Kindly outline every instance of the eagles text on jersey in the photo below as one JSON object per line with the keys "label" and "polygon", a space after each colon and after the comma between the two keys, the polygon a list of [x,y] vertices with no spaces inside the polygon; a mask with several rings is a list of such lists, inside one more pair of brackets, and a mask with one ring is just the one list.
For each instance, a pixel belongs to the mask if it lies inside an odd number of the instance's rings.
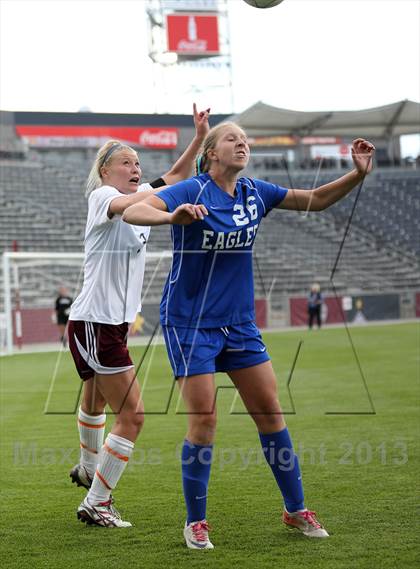
{"label": "eagles text on jersey", "polygon": [[284,199],[288,189],[263,181],[241,178],[237,181],[235,195],[231,196],[217,186],[207,173],[179,183],[156,194],[167,205],[168,211],[172,212],[183,203],[202,204],[208,209],[208,215],[205,219],[186,226],[172,225],[173,261],[164,290],[161,306],[161,323],[167,325],[208,328],[237,324],[255,319],[252,260],[252,249],[261,219]]}

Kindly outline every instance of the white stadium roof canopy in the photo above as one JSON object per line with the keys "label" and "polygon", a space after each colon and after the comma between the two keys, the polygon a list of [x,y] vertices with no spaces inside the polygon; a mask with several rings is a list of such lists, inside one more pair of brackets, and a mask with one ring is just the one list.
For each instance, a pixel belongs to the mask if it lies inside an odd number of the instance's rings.
{"label": "white stadium roof canopy", "polygon": [[386,138],[403,135],[420,133],[420,103],[408,100],[404,100],[383,106],[354,111],[340,111],[302,112],[271,106],[259,101],[244,111],[230,118],[238,124],[251,136],[293,135],[298,136],[337,136]]}

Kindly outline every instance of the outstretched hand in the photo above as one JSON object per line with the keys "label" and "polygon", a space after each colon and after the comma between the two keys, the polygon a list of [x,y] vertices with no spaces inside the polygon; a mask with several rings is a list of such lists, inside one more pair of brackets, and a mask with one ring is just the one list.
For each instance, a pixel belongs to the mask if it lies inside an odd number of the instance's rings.
{"label": "outstretched hand", "polygon": [[198,112],[197,109],[196,103],[193,103],[193,115],[194,123],[196,131],[196,135],[201,138],[204,139],[210,129],[210,126],[208,120],[210,112],[210,107],[204,111]]}
{"label": "outstretched hand", "polygon": [[196,221],[203,220],[205,215],[208,215],[208,212],[205,206],[201,204],[197,205],[187,204],[182,204],[176,208],[172,214],[171,219],[171,224],[176,225],[189,225]]}
{"label": "outstretched hand", "polygon": [[361,138],[358,138],[353,141],[351,150],[352,158],[358,173],[364,176],[370,173],[372,169],[373,165],[373,158],[375,151],[375,146],[368,141]]}

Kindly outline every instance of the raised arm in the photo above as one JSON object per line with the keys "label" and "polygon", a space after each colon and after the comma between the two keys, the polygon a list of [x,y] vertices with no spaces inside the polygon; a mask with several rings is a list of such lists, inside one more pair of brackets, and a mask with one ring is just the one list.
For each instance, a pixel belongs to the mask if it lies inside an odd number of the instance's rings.
{"label": "raised arm", "polygon": [[116,214],[122,215],[127,208],[142,201],[160,191],[167,185],[172,185],[189,177],[193,168],[194,162],[206,135],[209,129],[209,123],[208,121],[210,109],[198,113],[196,105],[194,102],[193,107],[193,116],[196,132],[194,137],[188,147],[168,172],[163,175],[161,179],[152,182],[152,187],[156,181],[160,186],[147,190],[143,190],[131,195],[127,195],[115,198],[110,204],[108,215],[111,217]]}
{"label": "raised arm", "polygon": [[375,147],[369,142],[360,138],[353,141],[351,151],[355,169],[336,180],[311,190],[295,189],[290,189],[284,199],[277,207],[281,209],[304,211],[320,211],[327,208],[344,197],[361,182],[362,179],[372,170]]}
{"label": "raised arm", "polygon": [[210,111],[210,109],[198,112],[195,102],[193,105],[193,116],[196,133],[194,137],[185,151],[175,163],[169,171],[162,176],[163,179],[166,185],[172,185],[189,177],[190,177],[193,167],[195,159],[206,136],[210,128],[208,120]]}

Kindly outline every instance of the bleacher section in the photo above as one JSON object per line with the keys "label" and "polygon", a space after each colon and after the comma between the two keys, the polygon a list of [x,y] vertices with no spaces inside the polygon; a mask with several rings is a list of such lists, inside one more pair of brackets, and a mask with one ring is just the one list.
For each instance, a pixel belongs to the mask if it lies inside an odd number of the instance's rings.
{"label": "bleacher section", "polygon": [[14,159],[23,160],[27,153],[27,149],[24,143],[21,139],[16,137],[12,113],[0,111],[0,159],[7,159],[12,160]]}
{"label": "bleacher section", "polygon": [[[364,183],[351,224],[373,235],[379,249],[381,246],[395,247],[404,252],[415,255],[420,253],[420,170],[387,169],[389,170],[374,170],[369,176]],[[292,173],[288,176],[284,171],[280,173],[250,167],[250,174],[261,179],[265,179],[283,186],[308,189],[328,182],[343,175],[345,171],[316,172]],[[353,207],[356,191],[348,197],[335,204],[325,212],[334,217],[337,227],[341,226],[346,223]]]}
{"label": "bleacher section", "polygon": [[[353,221],[334,276],[334,287],[338,293],[414,290],[420,281],[419,261],[420,193],[416,172],[400,170],[387,172],[378,170],[368,178],[363,188]],[[83,187],[92,160],[64,160],[47,152],[42,159],[0,162],[0,251],[11,250],[13,239],[18,242],[20,251],[82,251],[87,207]],[[325,212],[305,214],[281,210],[270,213],[260,228],[254,255],[256,295],[266,297],[270,294],[273,307],[282,307],[286,295],[306,294],[311,282],[318,281],[325,293],[332,292],[331,275],[356,193],[349,196]],[[59,285],[65,284],[74,291],[80,279],[80,270],[73,266],[40,265],[20,269],[22,300],[25,307],[50,306]],[[156,272],[156,261],[148,264],[145,282],[149,302],[159,302],[169,262],[165,260]],[[169,169],[168,158],[164,153],[143,153],[142,165],[146,180],[155,177]],[[171,249],[168,227],[152,229],[148,252]],[[311,188],[316,174],[310,172],[292,173],[291,180],[293,187]],[[290,187],[290,181],[285,172],[258,172],[256,176]],[[340,173],[323,171],[317,185],[336,178]]]}

